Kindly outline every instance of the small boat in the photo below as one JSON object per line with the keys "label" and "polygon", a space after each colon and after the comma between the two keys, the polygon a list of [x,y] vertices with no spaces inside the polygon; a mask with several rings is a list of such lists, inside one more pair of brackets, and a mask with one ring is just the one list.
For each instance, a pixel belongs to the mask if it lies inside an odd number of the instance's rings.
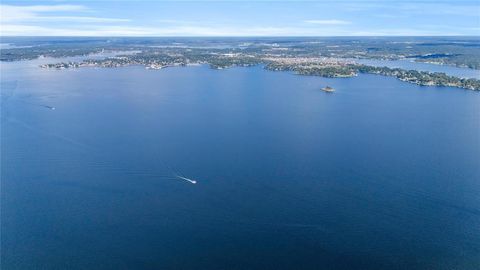
{"label": "small boat", "polygon": [[327,92],[334,92],[335,90],[335,89],[329,86],[327,86],[323,88],[320,90]]}

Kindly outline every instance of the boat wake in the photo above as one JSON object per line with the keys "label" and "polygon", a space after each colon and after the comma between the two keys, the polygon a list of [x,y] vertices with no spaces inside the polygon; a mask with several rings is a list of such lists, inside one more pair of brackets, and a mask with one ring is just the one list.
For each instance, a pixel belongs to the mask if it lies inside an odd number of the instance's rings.
{"label": "boat wake", "polygon": [[196,184],[197,182],[196,180],[190,179],[189,178],[177,175],[176,176],[175,174],[176,178],[184,180],[189,182],[193,184]]}
{"label": "boat wake", "polygon": [[187,177],[182,173],[177,170],[176,170],[172,167],[166,164],[165,165],[171,172],[173,176],[167,178],[173,179],[182,180],[186,181],[192,184],[197,184],[197,180]]}
{"label": "boat wake", "polygon": [[46,105],[38,105],[40,106],[51,110],[55,110],[55,107]]}

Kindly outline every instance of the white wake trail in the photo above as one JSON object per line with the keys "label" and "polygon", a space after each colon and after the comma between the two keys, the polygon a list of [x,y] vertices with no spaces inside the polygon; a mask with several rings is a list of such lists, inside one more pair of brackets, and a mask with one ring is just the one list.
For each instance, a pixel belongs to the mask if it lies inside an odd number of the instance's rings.
{"label": "white wake trail", "polygon": [[177,175],[176,176],[177,178],[182,179],[189,182],[193,184],[195,184],[198,182],[195,180],[191,179]]}

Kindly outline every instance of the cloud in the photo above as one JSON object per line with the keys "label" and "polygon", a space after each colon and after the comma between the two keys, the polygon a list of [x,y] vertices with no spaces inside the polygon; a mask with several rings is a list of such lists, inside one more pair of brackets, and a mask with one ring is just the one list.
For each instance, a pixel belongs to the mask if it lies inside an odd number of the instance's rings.
{"label": "cloud", "polygon": [[197,26],[187,25],[163,27],[119,26],[121,25],[96,25],[80,26],[75,28],[25,25],[19,24],[4,24],[0,30],[2,35],[7,36],[33,36],[31,35],[40,36],[318,36],[339,35],[341,32],[308,28],[292,27],[274,27],[268,26],[248,27],[226,26]]}
{"label": "cloud", "polygon": [[24,6],[4,5],[0,5],[0,21],[2,25],[6,23],[16,23],[41,22],[72,22],[95,23],[127,22],[131,20],[125,19],[78,16],[61,16],[51,15],[61,12],[82,12],[90,10],[86,7],[81,5],[40,5]]}
{"label": "cloud", "polygon": [[342,20],[328,19],[330,20],[306,20],[303,22],[311,24],[328,25],[346,25],[351,24],[351,22]]}
{"label": "cloud", "polygon": [[6,5],[2,5],[3,8],[13,9],[26,11],[33,12],[47,12],[68,11],[83,11],[88,10],[88,8],[84,6],[80,5],[42,5],[22,6]]}
{"label": "cloud", "polygon": [[[37,26],[17,24],[4,24],[0,29],[1,35],[6,36],[114,36],[165,36],[169,37],[180,36],[188,36],[192,37],[199,36],[284,36],[427,36],[450,35],[456,35],[458,30],[456,28],[449,31],[445,28],[426,29],[428,27],[421,27],[417,29],[407,28],[383,29],[362,30],[348,29],[342,29],[291,27],[287,26],[283,27],[262,26],[254,27],[226,26],[216,26],[212,25],[208,26],[182,25],[163,27],[147,27],[139,26],[90,24],[73,27],[59,26]],[[461,29],[464,31],[474,31],[479,29],[474,27],[470,29]]]}
{"label": "cloud", "polygon": [[20,6],[6,5],[0,4],[0,9],[1,21],[3,22],[22,21],[38,17],[40,13],[56,12],[63,11],[82,11],[86,10],[86,7],[79,5],[44,5],[24,6]]}
{"label": "cloud", "polygon": [[39,16],[37,17],[32,18],[23,20],[25,21],[32,22],[53,22],[51,21],[60,22],[73,22],[94,23],[101,23],[122,22],[128,22],[132,20],[128,19],[113,18],[95,17],[73,16],[45,16],[41,17]]}
{"label": "cloud", "polygon": [[167,19],[159,19],[154,21],[167,24],[196,24],[199,22],[195,21],[187,20]]}
{"label": "cloud", "polygon": [[52,27],[39,26],[16,24],[6,24],[0,29],[1,35],[6,36],[147,36],[153,33],[148,29],[140,27],[131,27],[109,26],[91,26],[87,28],[74,28]]}
{"label": "cloud", "polygon": [[[425,15],[438,15],[436,16],[447,15],[477,17],[479,16],[480,8],[478,4],[478,0],[454,1],[443,1],[439,0],[425,1],[377,1],[349,1],[339,2],[338,4],[344,11],[348,12],[368,14],[373,14],[376,16],[390,16],[399,17]],[[324,8],[328,3],[328,2],[322,5]]]}

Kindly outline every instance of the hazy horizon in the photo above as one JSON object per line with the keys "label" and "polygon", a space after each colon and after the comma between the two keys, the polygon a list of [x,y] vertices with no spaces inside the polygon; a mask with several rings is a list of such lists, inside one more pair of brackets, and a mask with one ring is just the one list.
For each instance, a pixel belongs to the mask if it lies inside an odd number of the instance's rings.
{"label": "hazy horizon", "polygon": [[295,35],[287,36],[267,36],[269,35],[261,36],[224,36],[162,36],[84,36],[80,35],[76,36],[52,36],[18,35],[6,35],[3,37],[26,37],[24,38],[33,37],[37,37],[60,38],[74,38],[78,37],[83,38],[96,38],[100,37],[125,38],[174,38],[178,37],[187,38],[326,38],[349,37],[362,37],[371,38],[380,37],[391,38],[414,37],[436,37],[434,38],[443,37],[475,37],[480,38],[480,35],[440,35],[436,36],[432,35],[402,35],[394,36],[382,35],[370,36],[352,35],[334,36],[336,35],[326,36],[293,36]]}

